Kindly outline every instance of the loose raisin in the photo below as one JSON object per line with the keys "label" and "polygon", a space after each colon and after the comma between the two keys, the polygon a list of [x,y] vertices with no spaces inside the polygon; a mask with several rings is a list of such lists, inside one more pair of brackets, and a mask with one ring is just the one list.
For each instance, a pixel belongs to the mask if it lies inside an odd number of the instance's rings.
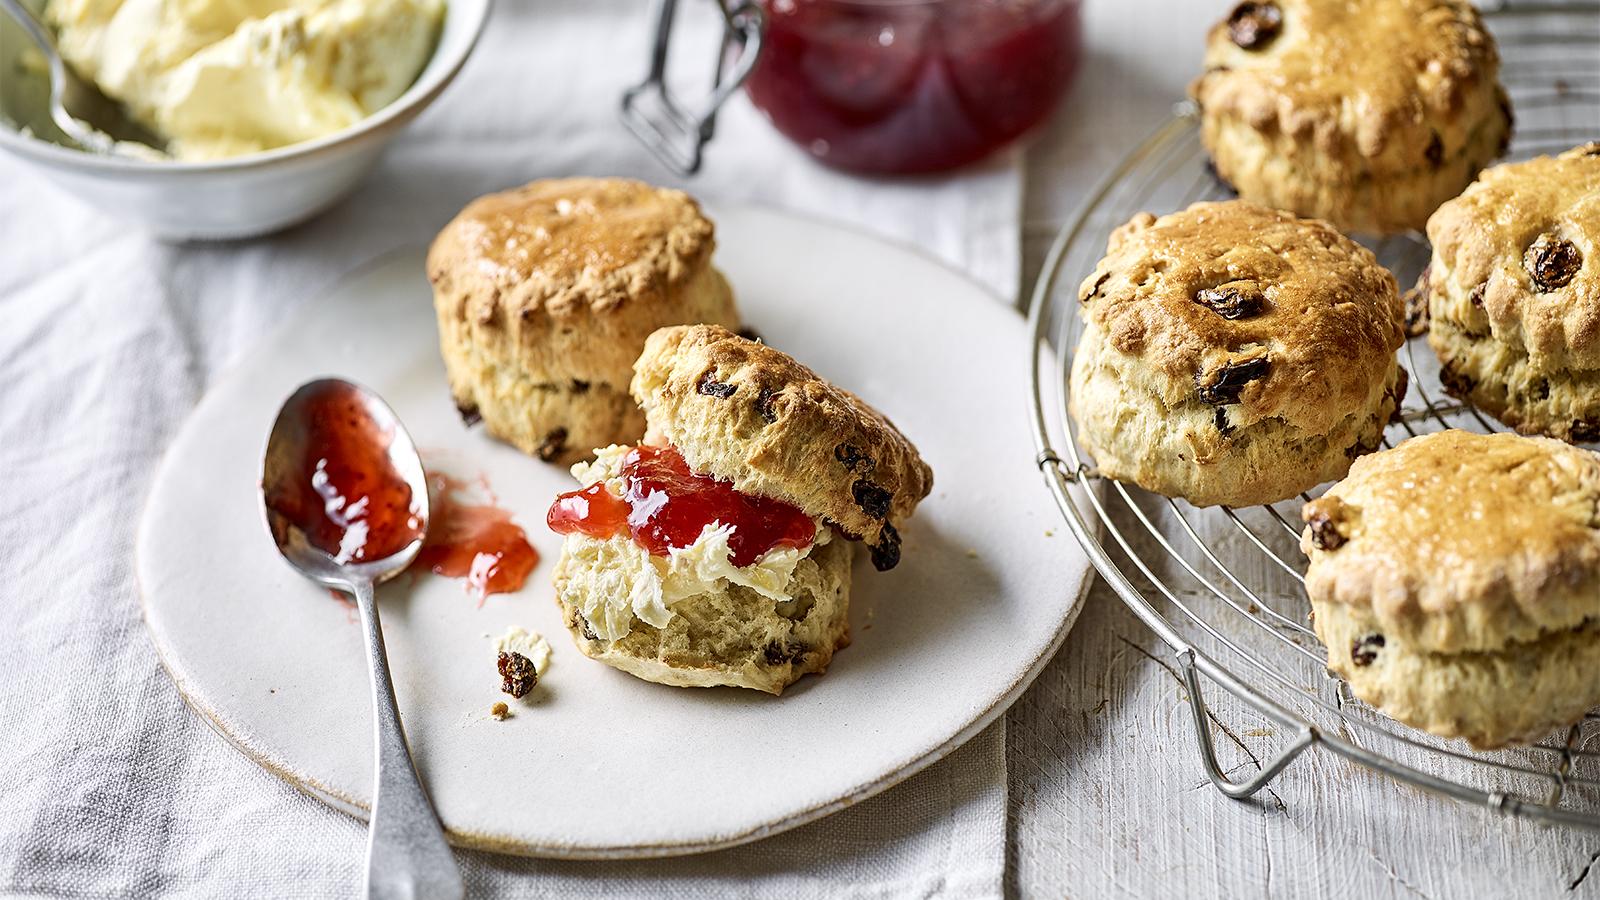
{"label": "loose raisin", "polygon": [[524,696],[537,684],[538,678],[537,670],[531,660],[519,653],[501,651],[497,658],[497,669],[502,678],[502,691],[518,698]]}
{"label": "loose raisin", "polygon": [[463,404],[457,400],[456,406],[461,419],[464,426],[469,427],[476,425],[481,421],[481,414],[478,408],[475,404]]}
{"label": "loose raisin", "polygon": [[1264,47],[1278,35],[1282,22],[1281,10],[1274,2],[1244,2],[1237,5],[1227,19],[1228,32],[1232,41],[1242,49],[1252,50]]}
{"label": "loose raisin", "polygon": [[1238,320],[1259,315],[1265,307],[1267,300],[1257,284],[1249,281],[1234,281],[1212,288],[1203,289],[1194,294],[1194,301],[1210,309],[1227,320]]}
{"label": "loose raisin", "polygon": [[1379,649],[1385,646],[1386,640],[1382,634],[1371,633],[1352,640],[1351,653],[1353,663],[1358,666],[1365,667],[1370,665],[1375,661]]}
{"label": "loose raisin", "polygon": [[1269,357],[1263,356],[1237,362],[1230,362],[1217,369],[1208,378],[1198,373],[1195,378],[1196,387],[1201,400],[1212,405],[1239,403],[1241,391],[1247,384],[1265,377],[1270,367]]}
{"label": "loose raisin", "polygon": [[1541,292],[1553,291],[1570,283],[1581,267],[1583,260],[1581,252],[1574,243],[1547,233],[1539,236],[1524,254],[1524,266]]}

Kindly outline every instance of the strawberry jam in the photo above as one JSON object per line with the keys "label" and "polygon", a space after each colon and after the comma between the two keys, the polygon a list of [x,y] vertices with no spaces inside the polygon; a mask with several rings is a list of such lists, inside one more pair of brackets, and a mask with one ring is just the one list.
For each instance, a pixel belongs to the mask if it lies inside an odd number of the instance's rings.
{"label": "strawberry jam", "polygon": [[388,448],[394,437],[371,416],[358,389],[340,382],[327,382],[306,399],[307,429],[294,466],[299,470],[295,478],[283,479],[266,494],[265,503],[272,512],[303,532],[310,544],[343,563],[362,563],[393,556],[422,535],[422,526],[410,487],[389,458]]}
{"label": "strawberry jam", "polygon": [[580,533],[602,539],[626,534],[652,554],[664,557],[669,549],[692,546],[707,525],[718,523],[731,527],[730,562],[737,567],[749,566],[769,551],[781,547],[807,548],[816,536],[814,520],[798,508],[782,501],[741,493],[729,482],[693,473],[675,447],[637,446],[628,452],[621,467],[622,497],[613,496],[602,482],[558,496],[546,518],[551,529],[562,534]]}
{"label": "strawberry jam", "polygon": [[539,554],[528,542],[522,528],[512,521],[511,512],[493,504],[472,504],[460,498],[467,485],[460,480],[435,472],[428,475],[432,498],[432,524],[416,562],[437,574],[465,579],[467,592],[482,601],[488,594],[507,593],[519,590],[539,561]]}

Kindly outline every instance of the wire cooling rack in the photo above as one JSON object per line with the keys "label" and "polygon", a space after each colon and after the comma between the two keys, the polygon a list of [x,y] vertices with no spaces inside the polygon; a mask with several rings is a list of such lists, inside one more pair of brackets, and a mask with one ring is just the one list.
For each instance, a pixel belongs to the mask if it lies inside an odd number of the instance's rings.
{"label": "wire cooling rack", "polygon": [[[1299,506],[1313,495],[1258,508],[1203,510],[1101,477],[1078,446],[1066,407],[1068,376],[1081,325],[1077,312],[1077,287],[1103,254],[1109,232],[1139,211],[1163,213],[1232,194],[1212,174],[1199,141],[1197,113],[1187,102],[1103,182],[1056,239],[1034,288],[1030,311],[1033,340],[1035,430],[1040,468],[1071,529],[1102,576],[1130,608],[1170,646],[1184,679],[1203,766],[1213,784],[1229,797],[1246,798],[1266,786],[1300,754],[1317,747],[1411,784],[1506,814],[1600,831],[1600,712],[1538,745],[1485,753],[1402,726],[1361,702],[1325,666],[1326,652],[1309,626],[1299,539]],[[1600,136],[1600,3],[1507,3],[1486,13],[1502,51],[1502,74],[1517,119],[1510,159],[1557,152]],[[1501,429],[1494,420],[1448,398],[1439,387],[1437,363],[1422,338],[1415,338],[1401,352],[1412,378],[1403,414],[1385,435],[1385,447],[1426,431],[1452,427],[1482,432]],[[1206,690],[1230,693],[1275,725],[1282,744],[1248,778],[1234,780],[1217,761]],[[1368,244],[1407,288],[1430,259],[1424,237],[1414,233]]]}

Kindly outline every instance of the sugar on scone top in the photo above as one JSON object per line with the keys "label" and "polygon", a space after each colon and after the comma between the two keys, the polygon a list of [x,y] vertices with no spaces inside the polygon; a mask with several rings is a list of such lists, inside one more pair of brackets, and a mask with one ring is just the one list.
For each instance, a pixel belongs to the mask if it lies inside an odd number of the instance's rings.
{"label": "sugar on scone top", "polygon": [[572,463],[596,447],[639,438],[644,428],[643,415],[627,393],[633,365],[650,333],[664,325],[705,322],[737,327],[738,317],[729,283],[711,263],[715,242],[714,226],[691,197],[681,192],[620,178],[571,178],[541,181],[476,199],[442,230],[429,252],[427,270],[434,293],[442,353],[454,401],[467,420],[481,419],[489,433],[547,461]]}
{"label": "sugar on scone top", "polygon": [[559,497],[547,516],[552,529],[567,535],[555,575],[558,601],[581,652],[648,680],[683,686],[735,685],[777,693],[805,673],[825,670],[833,652],[848,642],[847,617],[852,541],[867,544],[876,569],[891,569],[902,558],[899,527],[931,489],[932,472],[911,443],[888,419],[853,394],[834,386],[781,351],[713,325],[665,327],[650,337],[635,368],[632,391],[649,421],[644,443],[600,448],[593,463],[573,466],[582,487]]}

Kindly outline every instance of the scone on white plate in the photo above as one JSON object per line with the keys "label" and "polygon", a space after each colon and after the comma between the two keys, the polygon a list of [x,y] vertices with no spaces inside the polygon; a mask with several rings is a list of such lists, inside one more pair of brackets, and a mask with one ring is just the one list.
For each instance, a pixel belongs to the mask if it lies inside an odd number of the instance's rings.
{"label": "scone on white plate", "polygon": [[428,254],[427,273],[433,287],[442,354],[454,402],[469,422],[480,418],[490,434],[544,460],[567,464],[586,457],[592,448],[639,439],[645,417],[627,393],[633,365],[651,332],[666,325],[706,322],[738,328],[738,317],[729,283],[711,263],[715,229],[692,198],[682,192],[618,178],[573,178],[537,182],[475,200],[441,231]]}
{"label": "scone on white plate", "polygon": [[805,674],[824,672],[836,650],[848,644],[848,608],[853,542],[865,543],[878,570],[895,567],[902,551],[898,528],[932,488],[932,472],[909,441],[889,420],[851,393],[834,386],[780,351],[713,325],[667,327],[649,336],[630,387],[649,422],[644,444],[608,446],[572,470],[584,487],[558,497],[547,518],[551,528],[567,536],[554,575],[558,602],[580,652],[646,680],[677,686],[738,686],[777,694]]}
{"label": "scone on white plate", "polygon": [[1305,579],[1316,633],[1327,648],[1329,668],[1347,681],[1356,695],[1401,722],[1484,748],[1538,740],[1556,728],[1574,723],[1600,699],[1600,456],[1553,440],[1505,434],[1483,435],[1451,430],[1418,437],[1356,461],[1348,477],[1303,508],[1302,548],[1311,561]]}
{"label": "scone on white plate", "polygon": [[1160,218],[1142,213],[1112,233],[1106,255],[1079,290],[1083,329],[1071,369],[1069,407],[1080,441],[1102,474],[1202,506],[1242,506],[1277,502],[1344,475],[1353,459],[1376,448],[1406,389],[1406,374],[1394,355],[1403,342],[1403,313],[1394,277],[1365,249],[1326,224],[1242,201],[1198,204]]}

